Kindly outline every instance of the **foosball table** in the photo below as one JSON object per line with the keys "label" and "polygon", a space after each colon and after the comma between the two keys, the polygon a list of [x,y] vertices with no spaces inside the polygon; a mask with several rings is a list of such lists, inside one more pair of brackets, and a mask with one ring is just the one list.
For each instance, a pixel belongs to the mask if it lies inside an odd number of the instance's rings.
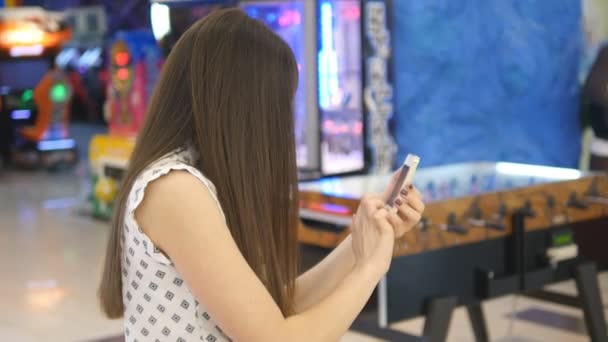
{"label": "foosball table", "polygon": [[[442,341],[446,338],[452,311],[458,305],[466,306],[477,341],[488,341],[488,336],[481,304],[483,300],[507,294],[518,293],[583,309],[588,333],[593,341],[606,341],[606,326],[597,281],[597,265],[608,265],[604,244],[608,235],[608,175],[584,173],[577,170],[524,164],[483,162],[458,164],[419,169],[413,182],[425,198],[426,208],[420,223],[396,242],[391,268],[376,290],[377,309],[372,320],[358,320],[352,328],[387,340],[404,341],[411,340]],[[349,234],[349,226],[363,193],[382,193],[392,176],[388,174],[325,179],[300,184],[300,218],[299,239],[300,243],[332,249]],[[388,324],[420,315],[426,315],[423,336],[412,336],[389,329]],[[573,297],[542,290],[545,285],[572,278],[577,280],[578,296]]]}

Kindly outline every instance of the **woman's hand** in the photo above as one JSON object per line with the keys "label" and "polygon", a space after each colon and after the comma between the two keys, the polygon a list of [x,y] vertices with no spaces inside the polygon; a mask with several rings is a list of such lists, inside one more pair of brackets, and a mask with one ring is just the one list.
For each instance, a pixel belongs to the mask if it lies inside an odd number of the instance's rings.
{"label": "woman's hand", "polygon": [[[392,215],[389,215],[389,221],[395,230],[395,237],[399,238],[414,227],[420,220],[425,207],[423,202],[421,193],[412,185],[408,184],[399,194],[393,203],[389,204],[393,207],[389,210]],[[384,202],[388,199],[397,180],[401,169],[394,173],[389,184],[385,190],[383,196]]]}
{"label": "woman's hand", "polygon": [[411,184],[402,190],[390,208],[385,204],[398,177],[398,172],[396,172],[383,195],[365,195],[362,199],[356,214],[353,218],[352,235],[352,244],[356,267],[370,265],[383,273],[387,271],[390,265],[395,238],[399,238],[414,227],[420,220],[425,207],[420,192]]}
{"label": "woman's hand", "polygon": [[381,273],[378,275],[380,276],[387,272],[391,261],[395,237],[395,230],[389,221],[390,214],[382,197],[378,195],[365,195],[362,199],[356,213],[353,218],[352,235],[352,246],[355,258],[355,268],[370,268]]}

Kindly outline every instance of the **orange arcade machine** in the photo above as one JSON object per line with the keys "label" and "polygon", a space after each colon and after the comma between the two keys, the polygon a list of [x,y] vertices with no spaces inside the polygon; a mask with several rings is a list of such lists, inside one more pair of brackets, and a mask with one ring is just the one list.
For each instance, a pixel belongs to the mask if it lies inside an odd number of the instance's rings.
{"label": "orange arcade machine", "polygon": [[68,126],[70,113],[69,109],[72,96],[72,90],[66,74],[55,66],[54,60],[64,43],[71,39],[71,31],[64,22],[61,14],[50,12],[34,7],[0,9],[0,98],[2,105],[0,110],[2,129],[10,138],[3,139],[4,145],[2,149],[6,158],[12,158],[18,166],[55,168],[67,164],[74,164],[77,159],[76,144],[70,137]]}

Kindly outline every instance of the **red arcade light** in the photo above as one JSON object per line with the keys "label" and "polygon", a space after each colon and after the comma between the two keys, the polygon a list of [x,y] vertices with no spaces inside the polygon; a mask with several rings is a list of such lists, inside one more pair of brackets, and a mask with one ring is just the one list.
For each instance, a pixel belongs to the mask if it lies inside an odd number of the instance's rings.
{"label": "red arcade light", "polygon": [[129,70],[125,68],[120,68],[117,72],[118,79],[122,81],[126,80],[129,76]]}
{"label": "red arcade light", "polygon": [[123,67],[127,65],[129,61],[129,57],[130,57],[128,52],[118,52],[115,56],[115,62],[118,66]]}

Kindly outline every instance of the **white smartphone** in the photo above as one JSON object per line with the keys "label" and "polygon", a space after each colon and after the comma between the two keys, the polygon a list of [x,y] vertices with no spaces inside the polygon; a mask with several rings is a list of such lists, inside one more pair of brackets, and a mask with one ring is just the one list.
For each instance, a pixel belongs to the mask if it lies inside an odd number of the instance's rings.
{"label": "white smartphone", "polygon": [[412,154],[408,154],[399,172],[400,172],[396,183],[386,203],[389,206],[393,208],[394,202],[399,195],[400,191],[404,188],[408,186],[412,183],[413,177],[420,162],[420,157],[416,155]]}

